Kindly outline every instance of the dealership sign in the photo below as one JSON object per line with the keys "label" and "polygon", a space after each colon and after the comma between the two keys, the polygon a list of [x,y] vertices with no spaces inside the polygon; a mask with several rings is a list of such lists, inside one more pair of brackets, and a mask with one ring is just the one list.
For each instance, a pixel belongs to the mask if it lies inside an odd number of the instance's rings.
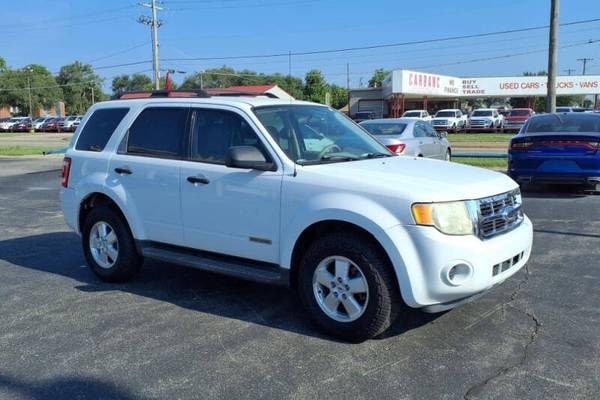
{"label": "dealership sign", "polygon": [[[545,96],[547,92],[547,76],[531,76],[529,77],[501,77],[479,78],[464,78],[461,80],[462,84],[462,97],[492,96],[503,97],[532,96]],[[556,91],[558,95],[593,94],[600,94],[600,76],[596,75],[589,75],[587,76],[558,76],[556,82]]]}
{"label": "dealership sign", "polygon": [[[543,76],[497,77],[487,77],[461,78],[407,70],[395,70],[383,81],[383,96],[387,97],[394,93],[410,95],[441,97],[515,97],[544,96],[547,91],[547,77]],[[589,75],[585,76],[557,76],[556,90],[558,95],[589,94],[600,94],[600,75]]]}

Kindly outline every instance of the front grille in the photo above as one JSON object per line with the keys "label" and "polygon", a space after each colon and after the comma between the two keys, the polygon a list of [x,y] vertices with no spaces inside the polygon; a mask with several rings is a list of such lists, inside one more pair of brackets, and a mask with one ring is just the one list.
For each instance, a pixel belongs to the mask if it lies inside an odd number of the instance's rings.
{"label": "front grille", "polygon": [[499,195],[485,198],[478,200],[478,233],[481,238],[488,239],[513,229],[521,224],[523,220],[523,214],[521,208],[522,201],[519,189]]}
{"label": "front grille", "polygon": [[482,120],[471,120],[470,125],[470,126],[475,127],[484,127],[486,123],[486,121]]}
{"label": "front grille", "polygon": [[434,125],[446,126],[448,123],[448,121],[442,120],[434,120],[433,122],[433,126]]}
{"label": "front grille", "polygon": [[492,267],[492,276],[494,276],[498,275],[498,274],[506,271],[515,265],[520,261],[523,259],[524,255],[524,251],[502,262],[497,264]]}

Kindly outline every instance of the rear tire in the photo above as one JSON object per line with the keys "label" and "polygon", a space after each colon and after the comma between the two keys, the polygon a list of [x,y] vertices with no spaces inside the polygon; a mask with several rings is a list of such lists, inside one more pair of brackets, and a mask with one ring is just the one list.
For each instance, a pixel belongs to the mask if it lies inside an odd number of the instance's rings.
{"label": "rear tire", "polygon": [[[332,233],[315,241],[309,248],[300,263],[297,289],[304,307],[315,324],[332,336],[351,342],[359,342],[375,337],[389,328],[402,306],[395,275],[387,259],[365,234],[354,233]],[[338,268],[347,274],[339,273]]]}
{"label": "rear tire", "polygon": [[82,236],[83,251],[88,265],[101,280],[109,282],[120,282],[127,281],[139,271],[144,259],[138,254],[133,237],[128,226],[119,213],[110,207],[102,205],[93,208],[86,217],[83,225]]}

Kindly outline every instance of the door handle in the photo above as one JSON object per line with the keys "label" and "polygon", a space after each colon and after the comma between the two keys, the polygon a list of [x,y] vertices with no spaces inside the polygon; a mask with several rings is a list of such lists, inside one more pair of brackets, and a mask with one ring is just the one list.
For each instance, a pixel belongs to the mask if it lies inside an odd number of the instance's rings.
{"label": "door handle", "polygon": [[209,184],[210,181],[206,177],[202,175],[197,175],[199,176],[191,176],[187,177],[187,181],[193,184]]}
{"label": "door handle", "polygon": [[132,173],[132,172],[129,168],[125,167],[118,167],[114,169],[115,172],[121,175],[131,175]]}

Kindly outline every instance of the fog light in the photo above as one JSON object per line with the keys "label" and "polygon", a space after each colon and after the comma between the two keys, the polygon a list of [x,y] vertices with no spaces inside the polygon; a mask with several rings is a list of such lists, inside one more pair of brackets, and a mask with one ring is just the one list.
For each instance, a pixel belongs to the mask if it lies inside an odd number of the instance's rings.
{"label": "fog light", "polygon": [[450,285],[457,286],[461,285],[465,282],[471,277],[472,271],[471,266],[465,263],[459,263],[447,269],[446,279]]}

